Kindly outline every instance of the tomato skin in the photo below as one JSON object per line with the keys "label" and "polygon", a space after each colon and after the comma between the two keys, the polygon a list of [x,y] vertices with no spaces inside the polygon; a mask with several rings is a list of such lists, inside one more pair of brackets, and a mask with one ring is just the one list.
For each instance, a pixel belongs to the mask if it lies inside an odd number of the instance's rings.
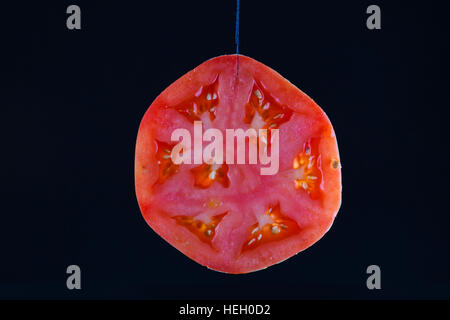
{"label": "tomato skin", "polygon": [[[341,201],[341,166],[335,134],[328,117],[314,101],[272,69],[248,57],[232,55],[227,55],[210,59],[177,80],[159,95],[147,110],[140,124],[136,145],[135,164],[135,184],[137,198],[143,217],[152,229],[173,246],[195,261],[211,269],[228,273],[246,273],[262,269],[291,257],[315,243],[329,230],[339,209]],[[213,117],[209,116],[212,124],[221,129],[238,125],[247,126],[250,120],[246,118],[248,113],[249,94],[254,93],[254,84],[281,107],[276,110],[285,110],[283,106],[287,106],[293,113],[292,119],[280,123],[280,173],[267,179],[257,175],[248,175],[249,168],[230,168],[230,185],[215,183],[196,189],[192,173],[199,169],[192,166],[185,170],[173,170],[175,178],[170,177],[161,184],[159,168],[157,164],[158,145],[156,141],[170,141],[170,134],[174,129],[189,127],[192,114],[179,109],[186,100],[199,95],[199,89],[216,83],[219,74],[218,94],[219,104]],[[251,212],[265,212],[269,205],[276,206],[279,201],[286,219],[293,219],[301,232],[284,237],[277,241],[267,241],[249,250],[241,250],[249,238],[248,229],[255,224]],[[313,198],[307,188],[295,190],[293,178],[281,177],[282,173],[294,177],[296,173],[292,168],[292,160],[304,150],[304,146],[308,138],[316,138],[315,154],[320,155],[320,176],[320,181],[315,180]],[[214,238],[208,241],[197,236],[191,227],[185,227],[173,216],[192,216],[203,210],[210,216],[220,216],[221,220],[214,230]],[[237,58],[239,59],[239,77],[236,76]],[[192,181],[181,186],[181,181]],[[185,219],[181,221],[193,221],[196,219]]]}

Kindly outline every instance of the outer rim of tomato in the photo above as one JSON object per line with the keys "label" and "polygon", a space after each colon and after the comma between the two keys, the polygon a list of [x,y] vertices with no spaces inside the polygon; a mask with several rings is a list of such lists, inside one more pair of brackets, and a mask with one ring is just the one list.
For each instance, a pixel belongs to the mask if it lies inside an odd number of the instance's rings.
{"label": "outer rim of tomato", "polygon": [[[332,225],[341,205],[342,198],[341,169],[338,145],[331,122],[323,110],[307,95],[274,70],[251,58],[239,54],[239,69],[252,68],[254,78],[263,79],[266,87],[277,91],[277,95],[296,112],[305,112],[309,115],[316,117],[326,126],[328,137],[321,138],[320,148],[319,152],[332,153],[334,163],[324,167],[324,176],[328,177],[324,180],[325,190],[333,190],[327,196],[323,203],[323,213],[317,220],[316,228],[304,232],[300,235],[286,239],[283,248],[276,246],[283,258],[273,261],[270,254],[262,255],[260,250],[253,250],[244,257],[237,258],[247,260],[237,264],[233,260],[228,263],[222,261],[218,263],[206,254],[208,249],[206,244],[199,244],[207,251],[197,250],[183,244],[183,241],[177,241],[170,231],[170,223],[174,227],[175,221],[168,222],[166,217],[161,217],[160,213],[152,212],[149,201],[151,186],[150,182],[146,181],[149,175],[142,172],[142,159],[156,151],[153,142],[154,136],[149,135],[148,126],[152,119],[152,106],[164,104],[175,104],[181,102],[187,91],[195,92],[203,83],[209,83],[214,80],[214,68],[218,71],[225,67],[235,70],[237,55],[223,55],[208,60],[185,74],[174,82],[155,99],[146,112],[140,124],[136,145],[135,178],[136,195],[142,215],[149,226],[166,241],[193,260],[213,270],[228,273],[246,273],[260,270],[281,262],[308,248],[322,238]],[[269,252],[274,249],[269,245]],[[188,233],[183,233],[188,237]]]}

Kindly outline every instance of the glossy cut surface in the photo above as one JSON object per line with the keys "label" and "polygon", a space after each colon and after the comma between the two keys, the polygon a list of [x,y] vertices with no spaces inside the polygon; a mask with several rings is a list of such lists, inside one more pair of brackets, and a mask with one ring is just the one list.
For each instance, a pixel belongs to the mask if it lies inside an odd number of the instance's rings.
{"label": "glossy cut surface", "polygon": [[[137,138],[135,160],[135,184],[137,197],[142,214],[149,226],[169,243],[190,258],[209,268],[226,273],[246,273],[262,269],[282,261],[309,247],[321,238],[330,228],[338,211],[341,200],[341,168],[335,133],[329,120],[321,108],[308,96],[272,69],[248,57],[239,55],[239,72],[237,76],[237,55],[226,55],[208,60],[173,83],[156,98],[145,114],[141,122]],[[225,129],[279,129],[279,172],[274,175],[260,175],[261,164],[174,164],[169,156],[176,142],[171,141],[171,133],[178,128],[187,129],[194,137],[194,121],[203,121],[203,132],[209,128],[219,129],[225,138]],[[270,134],[261,138],[270,145]]]}

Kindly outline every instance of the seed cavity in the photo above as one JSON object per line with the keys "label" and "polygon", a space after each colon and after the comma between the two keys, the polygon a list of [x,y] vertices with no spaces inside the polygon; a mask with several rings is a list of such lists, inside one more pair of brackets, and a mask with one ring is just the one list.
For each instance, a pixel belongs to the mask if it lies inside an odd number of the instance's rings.
{"label": "seed cavity", "polygon": [[172,161],[170,154],[172,149],[174,146],[164,142],[156,140],[156,161],[158,165],[159,171],[157,183],[162,183],[175,174],[179,171],[179,165],[175,165]]}
{"label": "seed cavity", "polygon": [[201,165],[193,168],[189,171],[194,175],[194,186],[200,188],[209,188],[215,181],[221,184],[223,187],[228,188],[230,184],[230,181],[228,175],[228,171],[229,169],[227,164],[218,165],[205,163]]}
{"label": "seed cavity", "polygon": [[314,199],[318,198],[321,185],[322,178],[321,163],[321,156],[313,152],[311,145],[313,145],[315,151],[317,148],[318,142],[311,139],[304,144],[303,152],[299,153],[293,160],[292,167],[294,171],[293,176],[294,184],[296,189],[300,189],[305,191]]}
{"label": "seed cavity", "polygon": [[[278,99],[270,94],[264,91],[263,87],[255,80],[253,86],[250,96],[245,106],[245,112],[244,123],[248,124],[255,129],[275,129],[280,127],[283,123],[288,121],[294,112],[286,106],[282,105]],[[268,133],[264,143],[269,146],[271,143],[271,130],[268,130]],[[262,139],[260,136],[259,138],[260,142]]]}
{"label": "seed cavity", "polygon": [[205,113],[209,113],[209,117],[211,122],[215,120],[216,116],[216,108],[219,102],[217,93],[218,87],[218,74],[214,81],[210,84],[201,87],[198,91],[193,97],[182,102],[177,105],[169,107],[174,109],[187,118],[192,122],[204,119],[202,116]]}
{"label": "seed cavity", "polygon": [[254,224],[250,230],[249,235],[242,248],[242,251],[249,250],[267,243],[280,240],[299,232],[300,229],[295,221],[282,215],[281,212],[279,202],[278,204],[269,206],[266,211],[257,217],[258,222]]}
{"label": "seed cavity", "polygon": [[[216,228],[220,223],[223,218],[227,213],[228,212],[214,216],[205,219],[205,214],[199,214],[204,218],[200,218],[189,216],[180,215],[172,217],[178,224],[187,228],[191,232],[197,236],[201,241],[207,243],[212,246],[212,240],[214,237]],[[210,221],[204,221],[208,219]]]}

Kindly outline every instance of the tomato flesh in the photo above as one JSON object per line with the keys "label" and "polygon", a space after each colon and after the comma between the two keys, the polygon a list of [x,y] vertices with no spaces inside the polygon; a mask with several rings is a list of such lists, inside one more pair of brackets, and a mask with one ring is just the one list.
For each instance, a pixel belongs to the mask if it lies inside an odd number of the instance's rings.
{"label": "tomato flesh", "polygon": [[[205,62],[176,81],[160,94],[146,112],[141,122],[136,143],[135,172],[136,194],[143,217],[153,230],[168,242],[193,260],[211,269],[228,273],[246,273],[262,269],[286,259],[309,247],[321,238],[331,227],[341,202],[341,168],[336,138],[331,123],[320,107],[309,97],[273,70],[249,57],[229,55],[214,58]],[[225,133],[226,129],[279,129],[279,170],[274,175],[260,175],[262,164],[214,163],[173,163],[170,155],[177,141],[171,141],[171,133],[182,127],[195,136],[194,123],[200,120],[204,130],[213,128]],[[258,148],[272,143],[271,130],[267,134],[248,139],[248,143],[257,143]]]}

